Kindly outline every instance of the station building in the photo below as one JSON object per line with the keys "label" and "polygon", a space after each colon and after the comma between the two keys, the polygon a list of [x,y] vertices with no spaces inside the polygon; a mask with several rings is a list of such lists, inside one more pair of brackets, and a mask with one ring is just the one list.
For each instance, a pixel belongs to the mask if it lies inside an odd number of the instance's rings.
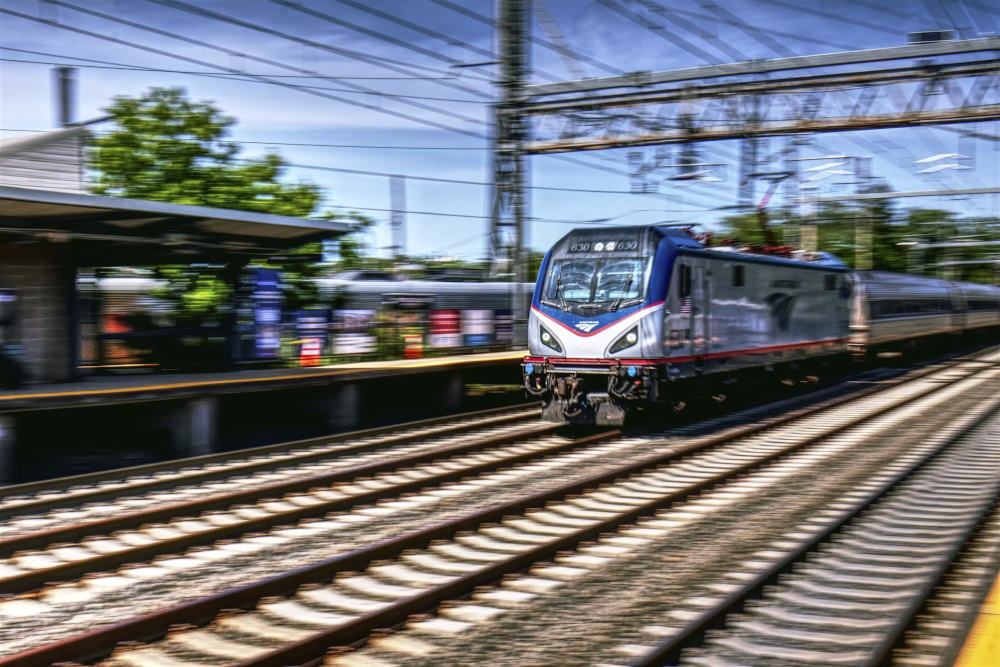
{"label": "station building", "polygon": [[[6,360],[14,359],[25,376],[19,389],[0,389],[0,482],[24,481],[52,474],[49,461],[88,457],[85,466],[57,472],[63,475],[97,468],[146,461],[131,450],[145,447],[147,457],[186,456],[318,435],[392,421],[443,414],[463,408],[468,384],[519,382],[516,363],[524,351],[417,360],[372,362],[313,368],[264,368],[164,375],[151,373],[105,377],[87,376],[80,363],[84,342],[94,339],[94,331],[87,331],[86,302],[78,290],[78,278],[91,268],[205,264],[225,266],[224,274],[234,281],[251,260],[279,256],[303,244],[337,237],[348,230],[339,222],[95,195],[87,193],[85,149],[87,126],[83,124],[0,141],[0,377]],[[238,357],[239,337],[232,335]]]}
{"label": "station building", "polygon": [[82,267],[131,266],[204,263],[241,267],[253,259],[265,258],[308,242],[332,238],[348,230],[339,222],[87,194],[84,125],[80,125],[0,141],[0,298],[4,303],[0,324],[0,342],[7,354],[17,356],[29,382],[61,382],[77,378],[80,343],[80,315],[76,287],[78,270]]}

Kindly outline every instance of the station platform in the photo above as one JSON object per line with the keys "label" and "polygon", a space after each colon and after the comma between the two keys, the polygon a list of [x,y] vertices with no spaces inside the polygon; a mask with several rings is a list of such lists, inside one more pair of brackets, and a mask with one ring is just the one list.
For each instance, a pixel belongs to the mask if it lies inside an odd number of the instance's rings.
{"label": "station platform", "polygon": [[1000,576],[998,576],[986,600],[980,609],[978,616],[955,663],[956,667],[995,667],[1000,664]]}
{"label": "station platform", "polygon": [[520,361],[526,353],[525,349],[455,356],[351,363],[315,367],[176,374],[149,374],[93,377],[73,382],[37,385],[0,392],[0,484],[54,475],[52,461],[68,462],[57,473],[63,475],[145,461],[188,456],[294,440],[488,407],[491,401],[520,397]]}
{"label": "station platform", "polygon": [[265,369],[204,373],[152,374],[89,377],[75,382],[35,385],[15,390],[0,390],[0,414],[14,412],[91,405],[98,403],[105,405],[141,401],[275,390],[370,380],[432,372],[445,372],[518,363],[527,354],[527,350],[508,351],[428,358],[361,362],[302,368]]}

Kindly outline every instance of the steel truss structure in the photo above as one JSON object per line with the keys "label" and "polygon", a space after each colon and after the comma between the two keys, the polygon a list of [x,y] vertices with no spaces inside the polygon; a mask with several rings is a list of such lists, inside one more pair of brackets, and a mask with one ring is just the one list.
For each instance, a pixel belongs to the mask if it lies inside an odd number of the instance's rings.
{"label": "steel truss structure", "polygon": [[[1000,120],[1000,37],[954,40],[878,49],[754,61],[528,86],[530,0],[498,0],[497,20],[500,58],[500,100],[495,108],[494,166],[490,245],[493,277],[526,281],[524,255],[527,155],[582,151],[740,139],[740,202],[746,206],[753,201],[761,141],[773,136],[789,136],[789,146],[781,152],[790,168],[797,168],[796,155],[802,139],[812,133]],[[674,160],[695,169],[699,159],[693,148],[681,149],[679,160],[658,154],[656,165]],[[632,171],[641,177],[644,167],[640,153],[629,154]],[[521,317],[527,304],[514,302],[515,317]]]}
{"label": "steel truss structure", "polygon": [[[951,42],[737,64],[527,87],[522,112],[529,121],[525,153],[538,154],[733,139],[993,120],[1000,118],[1000,57],[987,57],[972,61],[955,59],[960,55],[1000,51],[1000,38],[992,37]],[[921,59],[916,64],[886,69],[888,61]],[[858,70],[857,65],[881,62],[883,67]],[[829,70],[815,74],[801,74],[807,67]]]}
{"label": "steel truss structure", "polygon": [[[492,277],[524,282],[526,277],[523,255],[526,208],[524,188],[526,176],[526,164],[524,147],[527,136],[525,118],[521,110],[525,83],[529,73],[528,51],[529,21],[529,0],[501,0],[497,17],[499,28],[499,47],[501,55],[500,91],[501,97],[494,110],[493,189],[490,237],[491,263],[490,273]],[[515,303],[515,313],[520,310]]]}

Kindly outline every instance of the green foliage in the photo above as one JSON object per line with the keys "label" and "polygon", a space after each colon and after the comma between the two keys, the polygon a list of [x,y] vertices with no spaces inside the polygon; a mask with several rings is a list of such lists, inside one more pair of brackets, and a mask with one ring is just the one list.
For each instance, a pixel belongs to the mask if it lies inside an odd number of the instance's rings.
{"label": "green foliage", "polygon": [[[901,272],[910,272],[962,280],[991,283],[995,281],[995,270],[991,264],[976,262],[996,257],[997,246],[977,245],[974,241],[1000,241],[1000,220],[972,219],[957,219],[954,213],[946,210],[913,208],[903,212],[898,211],[894,200],[875,200],[855,203],[829,202],[822,204],[812,216],[804,219],[788,210],[779,208],[768,210],[769,222],[780,242],[798,245],[800,224],[816,224],[819,250],[832,253],[854,268],[863,254],[858,252],[858,242],[864,239],[867,227],[871,229],[871,257],[873,269]],[[756,212],[727,216],[723,221],[715,239],[731,239],[741,243],[762,244],[764,240],[757,221]],[[973,241],[969,246],[947,248],[928,248],[923,246],[963,240]],[[949,267],[940,264],[955,261],[973,262]],[[874,187],[871,191],[884,191]]]}
{"label": "green foliage", "polygon": [[153,295],[173,305],[174,316],[178,325],[187,326],[218,322],[223,315],[224,307],[231,293],[231,289],[221,275],[221,269],[212,269],[199,266],[197,270],[181,265],[165,265],[156,268],[156,277],[164,281],[164,287],[155,291]]}
{"label": "green foliage", "polygon": [[[140,97],[116,97],[106,110],[117,127],[111,133],[91,139],[90,166],[95,172],[93,190],[99,194],[301,217],[313,214],[322,197],[318,187],[310,183],[289,183],[281,180],[286,167],[282,157],[272,153],[258,159],[239,159],[239,145],[226,139],[236,121],[209,102],[191,102],[183,88],[153,88]],[[160,296],[172,304],[178,320],[189,324],[220,319],[237,278],[222,267],[159,266],[158,275],[168,283]],[[318,295],[312,280],[322,271],[322,266],[312,261],[294,261],[271,267],[282,269],[286,309],[299,309],[315,305]],[[365,250],[358,237],[373,223],[370,219],[355,215],[348,219],[354,231],[338,240],[341,258],[357,263]],[[292,251],[297,254],[318,256],[322,251],[317,242]]]}
{"label": "green foliage", "polygon": [[349,220],[350,232],[337,238],[338,270],[354,270],[364,268],[372,268],[367,266],[365,235],[374,224],[374,220],[369,217],[354,213]]}
{"label": "green foliage", "polygon": [[97,172],[93,190],[101,194],[294,216],[306,216],[313,212],[320,200],[319,187],[308,183],[283,183],[284,160],[273,152],[259,159],[243,160],[238,157],[239,145],[225,140],[235,121],[208,102],[190,102],[182,88],[154,88],[140,98],[118,96],[106,110],[118,127],[107,135],[93,138],[89,165]]}

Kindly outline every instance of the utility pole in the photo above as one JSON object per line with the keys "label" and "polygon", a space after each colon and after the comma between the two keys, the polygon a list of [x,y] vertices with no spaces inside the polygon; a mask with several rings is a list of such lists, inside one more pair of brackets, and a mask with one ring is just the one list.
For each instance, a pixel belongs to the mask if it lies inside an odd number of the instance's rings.
{"label": "utility pole", "polygon": [[[758,137],[754,134],[743,138],[740,142],[739,164],[740,174],[738,201],[741,206],[747,209],[751,208],[755,201],[755,191],[754,174],[757,170],[759,142]],[[750,102],[750,109],[747,121],[748,127],[755,128],[760,120],[760,96],[753,96]]]}
{"label": "utility pole", "polygon": [[526,122],[522,107],[525,100],[525,83],[529,73],[528,44],[530,0],[498,0],[497,20],[500,63],[499,102],[495,105],[493,191],[490,237],[490,274],[492,278],[512,280],[515,284],[512,296],[512,316],[514,327],[514,344],[523,344],[526,331],[523,326],[527,315],[527,301],[520,284],[527,281],[524,249],[526,210],[525,186],[526,176],[526,160],[524,150],[526,135]]}
{"label": "utility pole", "polygon": [[390,179],[390,205],[391,211],[390,215],[391,233],[391,253],[394,260],[399,260],[406,254],[406,184],[405,177],[400,175],[392,175]]}

